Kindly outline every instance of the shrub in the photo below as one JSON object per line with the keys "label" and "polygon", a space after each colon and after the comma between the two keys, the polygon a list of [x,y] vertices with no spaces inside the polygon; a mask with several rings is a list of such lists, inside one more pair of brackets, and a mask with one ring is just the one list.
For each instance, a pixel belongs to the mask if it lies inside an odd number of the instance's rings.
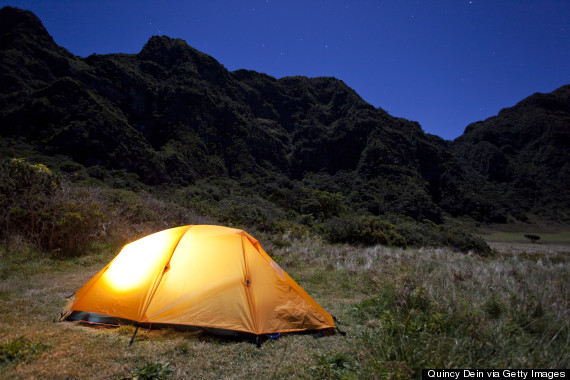
{"label": "shrub", "polygon": [[358,243],[359,225],[358,220],[354,217],[337,217],[329,220],[324,223],[323,230],[324,237],[331,243]]}
{"label": "shrub", "polygon": [[395,247],[420,246],[447,246],[455,248],[463,252],[473,251],[485,255],[490,253],[491,249],[482,239],[464,231],[444,225],[438,225],[428,220],[420,223],[410,218],[391,215],[384,218],[377,216],[350,216],[338,217],[327,220],[323,225],[322,233],[327,241],[331,243],[342,243],[372,245],[381,244]]}
{"label": "shrub", "polygon": [[69,198],[61,198],[56,201],[57,208],[52,216],[51,227],[50,231],[41,236],[40,246],[45,248],[54,255],[61,255],[66,257],[79,255],[89,246],[89,242],[96,239],[98,234],[107,218],[101,209],[101,205],[96,201],[89,198],[89,193],[86,198],[81,197],[82,191],[75,191],[68,195]]}
{"label": "shrub", "polygon": [[134,368],[131,372],[132,379],[141,380],[158,380],[165,379],[171,375],[174,371],[168,362],[163,362],[155,361],[153,362],[146,362],[143,364]]}
{"label": "shrub", "polygon": [[394,226],[378,217],[374,216],[361,216],[359,217],[349,216],[347,217],[338,217],[327,220],[324,224],[323,232],[326,239],[332,243],[342,243],[372,245],[380,244],[385,245],[404,247],[406,246],[406,239],[400,234],[399,234]]}
{"label": "shrub", "polygon": [[444,246],[454,248],[462,252],[467,252],[471,251],[483,255],[487,255],[491,253],[491,249],[484,240],[466,231],[453,227],[445,225],[438,225],[429,220],[425,220],[421,223],[417,222],[413,219],[396,215],[389,215],[388,220],[395,225],[396,229],[406,240],[409,245],[418,247],[425,246],[429,246],[433,247]]}
{"label": "shrub", "polygon": [[344,209],[344,198],[341,193],[331,193],[327,191],[315,190],[306,191],[305,197],[302,198],[302,203],[300,209],[301,213],[313,215],[314,218],[318,220],[322,220],[338,216],[341,214]]}
{"label": "shrub", "polygon": [[357,369],[357,363],[355,363],[353,358],[344,353],[339,353],[333,354],[316,355],[315,358],[317,363],[309,369],[311,377],[319,379],[340,379],[347,378],[348,375],[353,374]]}
{"label": "shrub", "polygon": [[5,240],[17,234],[40,249],[54,256],[74,256],[80,254],[98,232],[107,218],[101,209],[100,203],[95,200],[89,190],[71,186],[62,179],[58,174],[51,171],[44,164],[33,164],[21,159],[14,159],[0,163],[0,208],[2,212],[0,216],[0,236]]}
{"label": "shrub", "polygon": [[32,356],[38,355],[48,349],[51,345],[39,343],[35,343],[23,337],[20,337],[7,343],[0,345],[0,365],[7,365],[13,362],[29,360]]}
{"label": "shrub", "polygon": [[443,225],[437,227],[440,232],[439,236],[445,236],[445,239],[440,239],[441,245],[444,245],[455,248],[463,252],[473,251],[484,256],[491,254],[491,249],[487,243],[481,238],[459,229]]}
{"label": "shrub", "polygon": [[31,239],[36,243],[40,244],[45,233],[50,230],[49,223],[56,208],[54,203],[61,186],[59,177],[42,164],[31,164],[22,159],[11,159],[0,164],[0,207],[1,211],[0,218],[0,233],[3,239],[7,239],[13,233],[17,233],[24,237]]}
{"label": "shrub", "polygon": [[21,159],[12,159],[0,163],[0,238],[7,242],[16,236],[43,252],[56,257],[70,257],[85,254],[96,240],[119,246],[157,230],[185,224],[197,224],[210,221],[190,208],[179,205],[174,202],[160,200],[146,193],[123,189],[96,188],[74,185],[41,164],[33,164]]}
{"label": "shrub", "polygon": [[277,231],[280,227],[280,223],[285,217],[284,213],[273,204],[258,196],[234,196],[221,200],[218,205],[219,218],[224,222],[234,226],[247,226],[250,228],[256,228],[262,231]]}

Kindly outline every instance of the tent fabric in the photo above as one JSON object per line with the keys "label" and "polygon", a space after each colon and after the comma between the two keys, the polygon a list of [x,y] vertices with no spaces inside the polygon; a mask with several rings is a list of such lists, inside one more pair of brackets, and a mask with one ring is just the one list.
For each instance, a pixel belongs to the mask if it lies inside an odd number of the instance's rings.
{"label": "tent fabric", "polygon": [[258,241],[245,231],[227,227],[208,225],[189,225],[165,230],[148,236],[126,245],[112,261],[76,292],[70,311],[95,313],[134,321],[139,323],[185,325],[237,331],[258,334],[326,329],[335,328],[333,318],[284,271],[261,247]]}

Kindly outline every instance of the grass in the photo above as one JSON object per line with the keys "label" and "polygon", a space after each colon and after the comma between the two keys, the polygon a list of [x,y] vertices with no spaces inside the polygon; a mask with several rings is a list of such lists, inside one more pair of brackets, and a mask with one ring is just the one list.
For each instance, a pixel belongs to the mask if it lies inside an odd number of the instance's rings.
{"label": "grass", "polygon": [[[529,241],[525,236],[526,232],[515,232],[496,231],[483,235],[484,239],[491,242],[515,242],[524,243]],[[535,233],[534,234],[539,236],[540,238],[536,244],[570,244],[570,232],[546,233]]]}
{"label": "grass", "polygon": [[555,233],[530,233],[541,237],[538,241],[532,243],[529,239],[525,237],[526,232],[504,231],[493,231],[481,235],[493,250],[504,255],[523,255],[530,259],[539,260],[546,259],[553,261],[566,262],[570,256],[570,232],[566,231],[559,231]]}
{"label": "grass", "polygon": [[113,252],[66,260],[48,260],[24,247],[11,247],[26,252],[25,260],[13,260],[14,252],[0,251],[0,347],[10,347],[15,359],[0,363],[0,378],[20,379],[41,378],[297,378],[420,378],[421,368],[567,368],[570,364],[570,262],[563,252],[553,256],[543,249],[549,244],[535,244],[535,256],[502,251],[489,258],[456,253],[446,249],[392,249],[381,246],[358,248],[345,245],[327,245],[318,239],[293,240],[290,245],[279,247],[260,241],[269,254],[322,305],[342,322],[340,326],[347,334],[314,339],[310,334],[286,335],[275,341],[267,341],[261,350],[251,343],[226,341],[202,332],[181,332],[168,329],[139,332],[133,346],[127,346],[134,329],[130,326],[115,328],[96,328],[68,322],[58,323],[53,322],[67,301],[66,297],[75,291],[112,258]]}

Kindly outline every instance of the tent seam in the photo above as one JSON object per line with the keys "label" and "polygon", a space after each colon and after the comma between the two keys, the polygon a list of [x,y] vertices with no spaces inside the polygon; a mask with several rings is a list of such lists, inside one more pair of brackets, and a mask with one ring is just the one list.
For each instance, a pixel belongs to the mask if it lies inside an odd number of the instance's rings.
{"label": "tent seam", "polygon": [[[253,328],[255,332],[261,329],[258,322],[256,314],[256,310],[253,297],[251,291],[251,286],[253,286],[253,282],[250,280],[251,276],[249,271],[249,267],[248,263],[244,244],[244,240],[245,236],[244,231],[241,231],[240,236],[241,234],[241,239],[242,253],[245,267],[246,271],[246,278],[244,279],[246,283],[246,295],[248,299],[248,303],[250,307],[250,313],[253,323]],[[249,283],[250,285],[247,285],[247,281],[250,281]]]}
{"label": "tent seam", "polygon": [[[146,316],[146,312],[150,306],[158,288],[163,278],[166,271],[163,269],[160,274],[160,277],[150,295],[147,303],[142,312],[140,316],[141,317],[139,322],[143,323],[145,319],[148,320]],[[165,268],[169,267],[170,262],[173,256],[183,237],[186,235],[190,228],[195,225],[189,225],[187,229],[183,233],[173,249],[171,254],[167,261],[166,260]]]}

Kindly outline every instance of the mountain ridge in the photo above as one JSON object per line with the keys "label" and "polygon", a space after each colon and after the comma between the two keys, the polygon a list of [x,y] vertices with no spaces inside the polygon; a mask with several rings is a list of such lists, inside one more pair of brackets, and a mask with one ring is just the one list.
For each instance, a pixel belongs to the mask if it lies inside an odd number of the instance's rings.
{"label": "mountain ridge", "polygon": [[[389,212],[440,222],[444,214],[469,215],[484,221],[505,221],[507,216],[536,212],[537,204],[525,198],[522,207],[507,201],[508,193],[494,179],[503,178],[504,170],[483,170],[484,165],[472,164],[468,161],[498,163],[506,167],[519,162],[513,158],[519,151],[497,154],[493,148],[483,149],[473,148],[488,138],[477,140],[478,122],[468,126],[464,134],[453,142],[425,133],[417,122],[395,117],[367,103],[340,79],[325,77],[309,78],[300,76],[276,78],[249,70],[228,71],[214,58],[191,47],[184,40],[162,36],[152,36],[137,54],[95,54],[85,58],[76,57],[56,44],[34,14],[14,8],[2,8],[0,19],[16,20],[2,27],[0,35],[0,137],[6,140],[22,138],[44,154],[65,156],[93,171],[98,167],[134,173],[148,185],[169,184],[184,186],[212,176],[243,178],[250,176],[281,181],[302,181],[315,189],[341,193],[351,207],[376,215]],[[569,101],[561,97],[562,108],[551,112],[565,113],[558,120],[564,132],[568,127],[564,105]],[[558,164],[569,161],[558,149],[554,149]],[[549,203],[567,206],[562,197],[551,197]],[[532,136],[523,138],[522,145],[527,146]],[[548,160],[537,166],[536,170],[549,165]],[[335,182],[347,183],[340,189]],[[555,189],[565,193],[555,182]]]}
{"label": "mountain ridge", "polygon": [[[553,213],[565,213],[570,207],[570,150],[570,85],[565,85],[548,94],[536,93],[522,100],[515,105],[501,110],[498,115],[469,125],[463,135],[452,141],[452,149],[468,171],[472,171],[481,176],[494,187],[507,187],[503,202],[513,208],[515,203],[524,203],[527,209],[557,206],[563,210],[552,210]],[[522,196],[521,192],[526,192],[527,196]]]}

